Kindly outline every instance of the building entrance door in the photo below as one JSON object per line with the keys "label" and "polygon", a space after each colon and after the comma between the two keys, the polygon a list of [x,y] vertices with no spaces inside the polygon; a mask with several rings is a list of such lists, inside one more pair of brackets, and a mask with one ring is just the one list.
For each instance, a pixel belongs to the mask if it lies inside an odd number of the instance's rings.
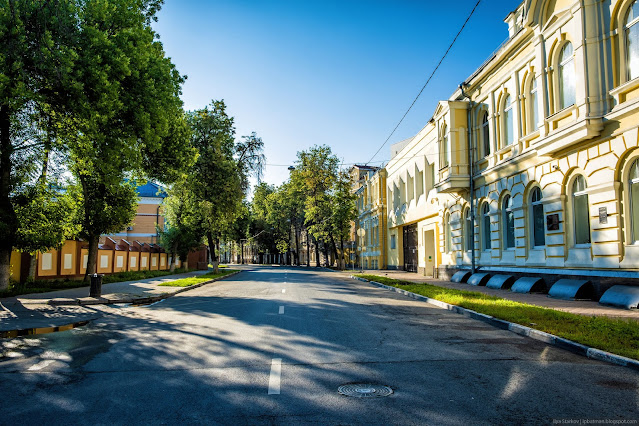
{"label": "building entrance door", "polygon": [[417,224],[403,226],[403,248],[404,270],[410,272],[417,272],[418,262],[418,241]]}
{"label": "building entrance door", "polygon": [[426,230],[424,233],[424,247],[425,263],[424,276],[434,276],[434,269],[436,266],[435,235],[434,230]]}

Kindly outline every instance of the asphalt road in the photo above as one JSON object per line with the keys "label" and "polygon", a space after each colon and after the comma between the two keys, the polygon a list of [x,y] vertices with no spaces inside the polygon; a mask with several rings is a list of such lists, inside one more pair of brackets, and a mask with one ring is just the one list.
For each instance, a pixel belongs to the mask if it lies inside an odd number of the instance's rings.
{"label": "asphalt road", "polygon": [[[65,332],[1,341],[0,390],[3,404],[0,424],[323,424],[583,424],[595,420],[636,422],[639,418],[639,372],[594,361],[379,288],[332,273],[301,268],[255,267],[227,280],[216,282],[146,307],[105,307],[109,314],[87,326]],[[340,395],[337,387],[355,382],[390,386],[395,393],[387,397],[357,398]]]}

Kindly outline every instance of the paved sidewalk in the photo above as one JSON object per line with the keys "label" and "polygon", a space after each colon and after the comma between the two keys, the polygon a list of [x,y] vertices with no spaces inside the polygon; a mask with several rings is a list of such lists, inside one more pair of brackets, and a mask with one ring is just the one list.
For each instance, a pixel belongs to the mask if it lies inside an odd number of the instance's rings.
{"label": "paved sidewalk", "polygon": [[[210,271],[204,270],[146,279],[142,280],[103,284],[101,298],[88,298],[89,286],[42,293],[21,295],[16,297],[0,298],[0,337],[18,331],[31,330],[30,334],[49,331],[46,328],[65,326],[95,319],[105,315],[104,304],[131,303],[151,303],[194,287],[183,287],[157,286],[161,283],[204,274]],[[39,331],[33,329],[44,329]]]}
{"label": "paved sidewalk", "polygon": [[420,283],[427,283],[442,287],[461,290],[474,291],[495,296],[514,301],[558,310],[582,315],[595,316],[603,316],[636,320],[639,321],[639,311],[635,310],[629,310],[605,306],[593,301],[579,301],[563,300],[551,298],[544,294],[527,294],[515,293],[508,290],[491,289],[484,286],[475,286],[464,283],[455,283],[423,276],[416,273],[411,273],[403,271],[385,270],[365,270],[362,272],[356,270],[354,271],[345,271],[341,272],[350,275],[360,273],[382,276]]}

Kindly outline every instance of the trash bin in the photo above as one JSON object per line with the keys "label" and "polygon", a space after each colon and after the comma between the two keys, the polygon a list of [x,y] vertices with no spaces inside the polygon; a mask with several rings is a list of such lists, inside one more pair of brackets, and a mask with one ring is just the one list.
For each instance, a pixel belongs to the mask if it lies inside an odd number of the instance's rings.
{"label": "trash bin", "polygon": [[101,295],[102,279],[103,275],[95,273],[90,277],[91,281],[90,286],[90,297],[101,297]]}

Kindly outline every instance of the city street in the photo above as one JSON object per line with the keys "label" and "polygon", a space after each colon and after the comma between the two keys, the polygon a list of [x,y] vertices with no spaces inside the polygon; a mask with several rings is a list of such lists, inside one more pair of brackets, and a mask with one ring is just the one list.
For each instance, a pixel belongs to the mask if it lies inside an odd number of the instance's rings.
{"label": "city street", "polygon": [[[308,268],[248,266],[236,276],[189,291],[149,306],[104,306],[105,315],[83,327],[59,333],[1,340],[0,385],[4,408],[0,424],[255,424],[551,424],[558,421],[614,420],[634,421],[639,418],[639,372],[582,357],[386,290],[327,271]],[[392,388],[393,394],[383,397],[351,397],[340,394],[337,387],[347,384],[383,385]]]}

